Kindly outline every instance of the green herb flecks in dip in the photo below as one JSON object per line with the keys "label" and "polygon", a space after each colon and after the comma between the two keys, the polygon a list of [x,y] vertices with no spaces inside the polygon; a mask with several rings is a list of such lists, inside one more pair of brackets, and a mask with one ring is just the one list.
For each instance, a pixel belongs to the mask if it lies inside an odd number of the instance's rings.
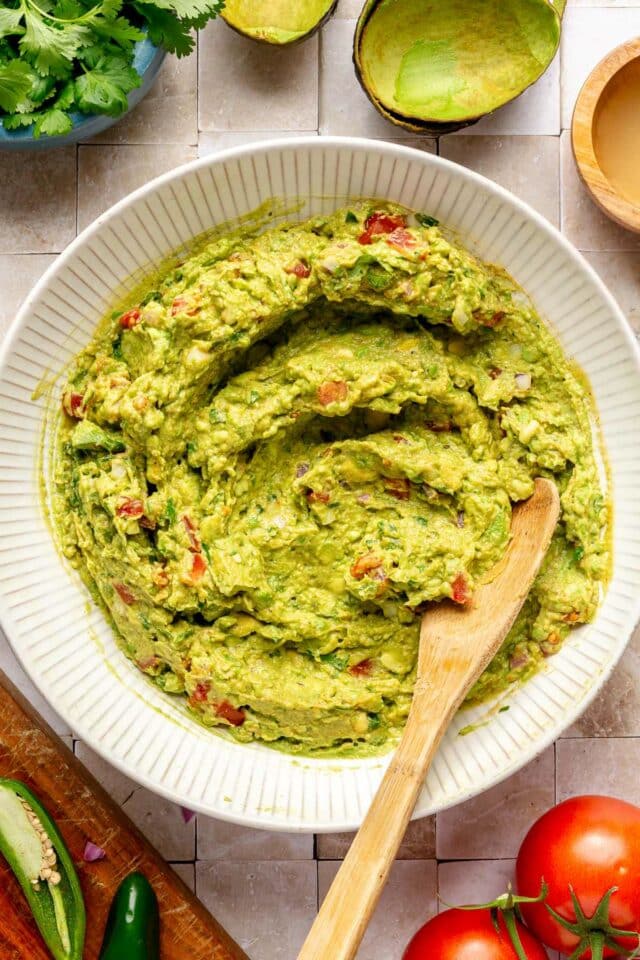
{"label": "green herb flecks in dip", "polygon": [[502,557],[509,538],[511,503],[530,496],[535,475],[554,477],[562,494],[562,519],[541,574],[501,652],[471,691],[470,701],[488,697],[529,674],[560,645],[572,625],[592,619],[608,569],[607,514],[595,461],[589,392],[512,279],[446,239],[432,219],[372,200],[331,215],[255,233],[244,230],[219,237],[169,272],[130,309],[105,319],[91,345],[78,357],[63,396],[64,415],[56,466],[56,524],[66,552],[107,605],[126,653],[167,692],[187,695],[189,706],[205,724],[227,726],[238,740],[263,740],[291,751],[361,753],[383,750],[397,738],[410,708],[421,612],[424,603],[447,598],[463,603]]}

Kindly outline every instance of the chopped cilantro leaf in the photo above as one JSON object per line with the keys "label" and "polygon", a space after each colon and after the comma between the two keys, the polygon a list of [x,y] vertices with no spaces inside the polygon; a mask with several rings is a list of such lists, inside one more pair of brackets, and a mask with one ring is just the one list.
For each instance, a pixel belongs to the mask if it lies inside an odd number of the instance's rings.
{"label": "chopped cilantro leaf", "polygon": [[439,220],[431,216],[424,214],[420,213],[416,213],[415,216],[419,224],[426,227],[437,226],[439,225]]}
{"label": "chopped cilantro leaf", "polygon": [[327,663],[337,670],[340,671],[344,670],[349,664],[349,659],[348,655],[333,651],[331,653],[320,655],[320,659],[323,663]]}

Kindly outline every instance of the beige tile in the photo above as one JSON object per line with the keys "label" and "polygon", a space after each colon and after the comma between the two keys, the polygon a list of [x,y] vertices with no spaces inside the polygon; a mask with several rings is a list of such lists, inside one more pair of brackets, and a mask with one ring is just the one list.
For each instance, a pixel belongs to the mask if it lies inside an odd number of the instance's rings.
{"label": "beige tile", "polygon": [[196,887],[198,896],[253,960],[292,960],[297,954],[312,923],[317,908],[317,876],[316,865],[314,861],[237,863],[229,861],[199,861],[196,865]]}
{"label": "beige tile", "polygon": [[78,226],[81,231],[101,213],[120,199],[148,181],[196,157],[196,147],[170,145],[154,146],[150,145],[132,146],[85,145],[79,148],[78,215]]}
{"label": "beige tile", "polygon": [[317,130],[310,131],[238,131],[234,132],[226,131],[200,132],[198,140],[198,155],[201,157],[218,151],[237,146],[241,146],[266,140],[299,137],[317,136]]}
{"label": "beige tile", "polygon": [[442,138],[440,145],[441,156],[467,166],[503,186],[531,205],[555,225],[559,225],[560,212],[559,207],[559,141],[558,137],[510,136],[506,137],[490,136],[460,136]]}
{"label": "beige tile", "polygon": [[[609,253],[599,252],[592,252],[586,253],[586,257],[600,275],[619,304],[636,333],[640,335],[640,251],[620,251],[613,258]],[[640,718],[640,699],[638,712]]]}
{"label": "beige tile", "polygon": [[[357,960],[391,960],[400,957],[407,943],[419,927],[437,912],[436,891],[436,862],[432,860],[419,861],[396,861],[392,867],[389,879],[357,955]],[[333,861],[323,861],[318,864],[318,884],[320,902],[324,897],[341,863]]]}
{"label": "beige tile", "polygon": [[156,81],[147,95],[133,111],[116,124],[94,138],[89,142],[113,144],[129,143],[134,144],[197,144],[197,54],[195,50],[190,56],[181,58],[167,55]]}
{"label": "beige tile", "polygon": [[0,253],[54,253],[63,250],[75,236],[76,220],[76,148],[71,146],[56,150],[27,153],[0,152]]}
{"label": "beige tile", "polygon": [[241,36],[229,28],[221,21],[215,21],[199,34],[199,130],[255,130],[265,127],[275,130],[312,130],[317,128],[318,90],[318,35],[301,44],[280,49],[257,43]]}
{"label": "beige tile", "polygon": [[33,707],[60,736],[71,736],[71,730],[64,720],[53,710],[28,677],[15,656],[4,634],[0,628],[0,670],[4,672]]}
{"label": "beige tile", "polygon": [[179,806],[142,788],[138,788],[122,805],[123,809],[147,838],[167,860],[182,861],[195,860],[195,835],[196,821],[194,817],[189,823],[185,823]]}
{"label": "beige tile", "polygon": [[509,883],[514,884],[515,859],[502,859],[500,860],[474,860],[441,862],[438,866],[439,913],[450,907],[489,902],[507,891]]}
{"label": "beige tile", "polygon": [[613,222],[594,204],[580,180],[572,153],[570,131],[563,131],[561,142],[561,215],[563,231],[570,241],[584,251],[612,250],[640,250],[640,236],[625,230]]}
{"label": "beige tile", "polygon": [[[387,142],[399,144],[403,146],[434,154],[438,154],[438,142],[436,138],[430,137],[415,136],[408,140],[398,136],[393,137],[384,137]],[[396,133],[402,133],[402,131],[395,127]]]}
{"label": "beige tile", "polygon": [[212,860],[255,861],[274,860],[299,860],[314,859],[314,839],[312,834],[292,834],[253,829],[229,823],[200,815],[198,819],[197,836],[197,859]]}
{"label": "beige tile", "polygon": [[195,863],[171,863],[170,865],[174,871],[193,892],[195,892]]}
{"label": "beige tile", "polygon": [[320,107],[319,118],[321,135],[338,135],[365,136],[376,138],[414,138],[414,134],[390,123],[381,116],[369,101],[357,80],[352,63],[352,50],[355,20],[335,19],[327,24],[321,33],[320,50]]}
{"label": "beige tile", "polygon": [[81,740],[75,743],[75,753],[77,757],[97,779],[110,796],[117,804],[122,805],[139,788],[137,784],[106,761]]}
{"label": "beige tile", "polygon": [[556,745],[557,755],[556,767],[557,802],[572,796],[595,793],[614,796],[638,804],[638,780],[637,773],[640,766],[640,738],[627,737],[602,739],[573,739],[559,740]]}
{"label": "beige tile", "polygon": [[606,12],[586,4],[577,5],[567,9],[564,17],[562,35],[562,127],[569,129],[576,100],[583,83],[593,68],[610,50],[640,33],[640,5],[610,4]]}
{"label": "beige tile", "polygon": [[515,858],[523,837],[531,823],[554,803],[554,751],[552,746],[524,768],[501,783],[470,800],[437,815],[436,847],[438,859],[450,860]]}
{"label": "beige tile", "polygon": [[518,98],[483,118],[457,135],[546,135],[557,136],[560,131],[560,56],[556,55],[553,62],[542,76]]}
{"label": "beige tile", "polygon": [[334,16],[337,18],[348,19],[357,19],[363,7],[363,0],[339,0]]}
{"label": "beige tile", "polygon": [[[422,859],[431,859],[435,857],[435,817],[427,817],[410,823],[403,841],[398,852],[397,859],[401,860]],[[339,833],[337,834],[320,834],[317,838],[317,855],[320,860],[338,860],[344,858],[351,844],[354,833]]]}
{"label": "beige tile", "polygon": [[26,254],[20,255],[0,254],[0,290],[3,294],[0,298],[0,339],[4,336],[26,296],[45,270],[55,259],[54,255],[40,254]]}

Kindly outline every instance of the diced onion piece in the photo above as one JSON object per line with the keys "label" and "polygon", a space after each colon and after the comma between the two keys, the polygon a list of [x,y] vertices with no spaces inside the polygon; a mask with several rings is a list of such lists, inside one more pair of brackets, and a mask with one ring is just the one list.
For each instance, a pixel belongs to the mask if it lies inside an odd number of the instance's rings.
{"label": "diced onion piece", "polygon": [[517,373],[515,376],[515,382],[518,389],[523,390],[530,390],[532,383],[532,379],[530,373]]}
{"label": "diced onion piece", "polygon": [[339,261],[334,257],[328,256],[321,262],[320,266],[325,270],[330,273],[334,273],[338,269],[339,265]]}
{"label": "diced onion piece", "polygon": [[102,848],[90,841],[87,841],[83,852],[83,860],[88,863],[96,862],[105,858],[105,852]]}
{"label": "diced onion piece", "polygon": [[112,476],[116,479],[123,479],[127,476],[127,472],[125,464],[120,460],[122,459],[114,458],[111,463],[111,470]]}
{"label": "diced onion piece", "polygon": [[196,345],[191,347],[187,354],[186,361],[191,366],[198,366],[209,361],[211,357],[209,352]]}

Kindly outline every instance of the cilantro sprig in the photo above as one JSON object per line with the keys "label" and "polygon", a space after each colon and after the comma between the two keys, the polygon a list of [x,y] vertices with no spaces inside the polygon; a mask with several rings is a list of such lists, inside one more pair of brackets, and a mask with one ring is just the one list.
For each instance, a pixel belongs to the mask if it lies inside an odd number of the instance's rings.
{"label": "cilantro sprig", "polygon": [[127,110],[129,92],[140,86],[141,78],[133,66],[134,46],[147,35],[154,44],[180,56],[188,55],[194,47],[193,30],[201,28],[221,11],[225,0],[46,0],[2,0],[0,7],[0,121],[8,131],[33,126],[34,137],[64,135],[73,128],[71,113],[100,114],[117,117]]}

